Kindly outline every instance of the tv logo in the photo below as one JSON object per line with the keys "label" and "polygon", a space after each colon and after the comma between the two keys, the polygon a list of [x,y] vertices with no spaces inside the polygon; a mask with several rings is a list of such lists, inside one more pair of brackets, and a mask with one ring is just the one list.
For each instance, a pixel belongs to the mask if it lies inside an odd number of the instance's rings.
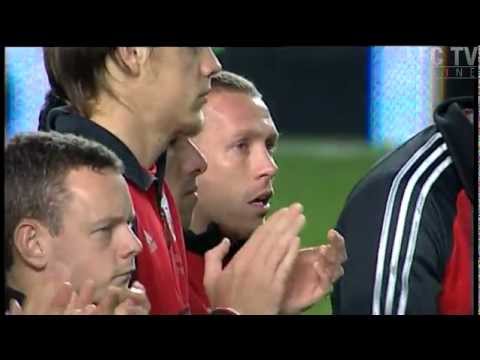
{"label": "tv logo", "polygon": [[[470,47],[433,47],[431,55],[431,60],[437,75],[441,79],[477,79],[478,69],[475,61],[478,60],[478,47],[468,48]],[[453,64],[448,65],[448,59],[453,59]]]}

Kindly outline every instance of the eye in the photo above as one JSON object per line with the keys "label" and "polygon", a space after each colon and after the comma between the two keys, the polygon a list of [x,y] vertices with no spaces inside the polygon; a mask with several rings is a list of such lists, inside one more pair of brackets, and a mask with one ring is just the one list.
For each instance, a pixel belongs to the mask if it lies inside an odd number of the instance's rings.
{"label": "eye", "polygon": [[134,218],[130,220],[129,219],[128,224],[129,230],[135,235],[137,236],[137,223],[136,218]]}
{"label": "eye", "polygon": [[238,142],[235,144],[235,149],[240,150],[238,151],[244,152],[248,151],[249,145],[249,143],[247,141],[243,140]]}
{"label": "eye", "polygon": [[101,241],[106,243],[107,244],[109,243],[112,237],[113,229],[113,227],[111,226],[106,226],[101,228],[100,228],[95,231],[95,236],[101,240]]}
{"label": "eye", "polygon": [[110,226],[105,226],[105,227],[97,229],[97,232],[107,233],[112,231],[112,227]]}
{"label": "eye", "polygon": [[266,145],[266,147],[269,153],[272,154],[276,151],[276,144],[272,142],[267,142]]}

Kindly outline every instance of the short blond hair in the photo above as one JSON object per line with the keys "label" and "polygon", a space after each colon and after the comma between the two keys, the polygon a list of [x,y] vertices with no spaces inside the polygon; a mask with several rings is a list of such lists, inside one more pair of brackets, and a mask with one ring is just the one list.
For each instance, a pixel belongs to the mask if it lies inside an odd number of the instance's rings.
{"label": "short blond hair", "polygon": [[227,71],[220,71],[211,77],[211,83],[213,91],[222,90],[228,90],[241,92],[255,98],[257,97],[262,98],[262,95],[256,87],[253,82],[240,75]]}

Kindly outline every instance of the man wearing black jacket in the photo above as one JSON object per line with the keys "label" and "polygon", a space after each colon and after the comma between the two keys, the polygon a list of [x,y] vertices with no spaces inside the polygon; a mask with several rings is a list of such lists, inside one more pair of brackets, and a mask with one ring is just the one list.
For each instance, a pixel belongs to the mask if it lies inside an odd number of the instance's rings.
{"label": "man wearing black jacket", "polygon": [[335,285],[332,300],[334,314],[473,314],[473,242],[472,219],[473,189],[473,98],[463,97],[448,100],[438,106],[434,113],[434,123],[379,161],[355,187],[349,196],[337,224],[337,228],[345,237],[349,259],[345,264],[345,276]]}

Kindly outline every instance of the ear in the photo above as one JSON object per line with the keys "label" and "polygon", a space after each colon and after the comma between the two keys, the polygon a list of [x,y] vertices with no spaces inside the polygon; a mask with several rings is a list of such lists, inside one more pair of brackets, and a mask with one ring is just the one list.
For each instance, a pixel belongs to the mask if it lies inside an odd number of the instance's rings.
{"label": "ear", "polygon": [[52,236],[50,234],[47,227],[38,221],[33,219],[22,219],[16,228],[14,234],[14,252],[26,263],[37,270],[41,270],[45,268],[48,262],[49,249]]}
{"label": "ear", "polygon": [[151,49],[147,47],[118,47],[116,53],[117,59],[124,68],[128,69],[131,75],[135,76],[139,76],[141,72],[142,67],[147,61],[150,55]]}

